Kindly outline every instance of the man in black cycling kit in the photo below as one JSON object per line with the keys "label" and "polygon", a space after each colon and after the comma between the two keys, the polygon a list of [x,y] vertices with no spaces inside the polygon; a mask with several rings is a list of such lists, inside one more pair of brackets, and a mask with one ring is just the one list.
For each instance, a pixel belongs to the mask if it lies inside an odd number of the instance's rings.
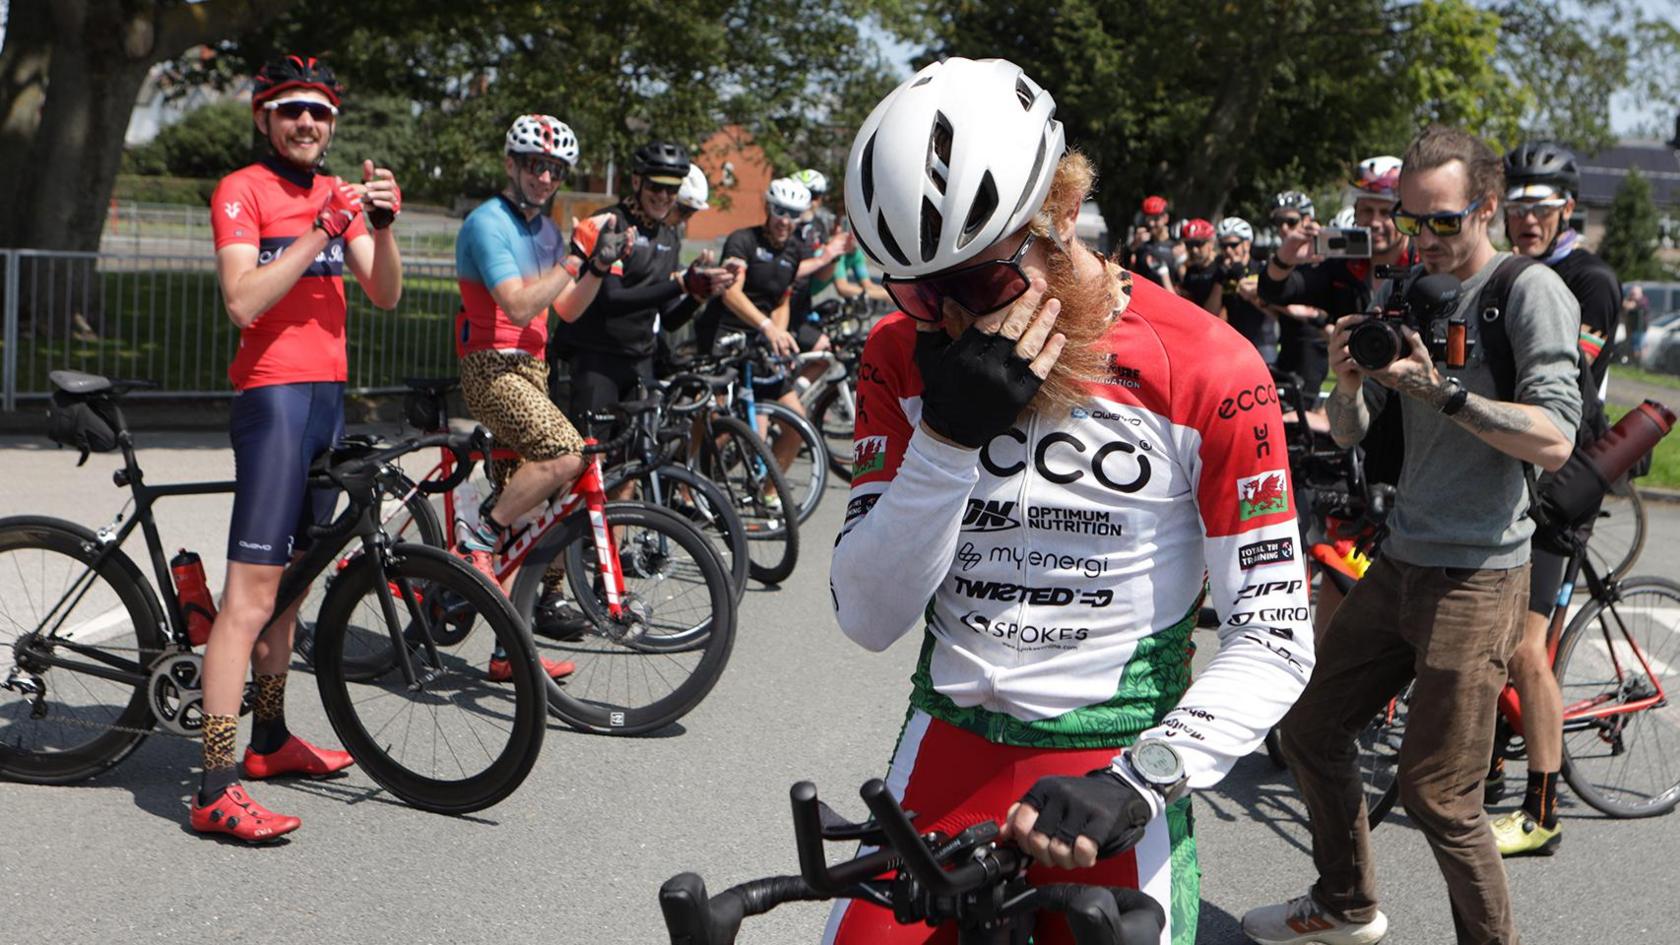
{"label": "man in black cycling kit", "polygon": [[571,378],[570,413],[574,419],[634,397],[638,385],[652,385],[656,332],[680,327],[692,318],[702,302],[717,297],[733,278],[727,270],[710,266],[704,257],[685,269],[680,266],[681,238],[669,219],[691,164],[686,148],[670,142],[654,141],[638,149],[633,157],[630,194],[575,226],[572,234],[573,260],[589,259],[603,219],[611,217],[614,230],[634,227],[636,238],[626,257],[611,266],[592,303],[575,322],[557,326],[548,349],[551,362],[563,355],[568,359]]}
{"label": "man in black cycling kit", "polygon": [[[1504,212],[1505,230],[1515,252],[1540,260],[1553,268],[1581,305],[1580,347],[1587,357],[1602,398],[1609,363],[1607,339],[1613,331],[1620,308],[1621,289],[1614,270],[1582,245],[1581,234],[1567,226],[1581,182],[1574,154],[1553,141],[1525,142],[1505,156],[1507,199]],[[1533,552],[1530,592],[1522,638],[1510,661],[1510,678],[1521,700],[1528,775],[1522,807],[1491,822],[1501,855],[1554,852],[1562,839],[1556,811],[1556,790],[1561,761],[1563,701],[1547,650],[1547,629],[1564,574],[1566,559],[1536,546]],[[1486,796],[1495,800],[1504,786],[1503,755],[1497,753]]]}
{"label": "man in black cycling kit", "polygon": [[[811,205],[810,190],[790,177],[773,180],[766,194],[766,221],[759,226],[743,228],[728,235],[722,250],[726,267],[737,261],[744,265],[743,275],[707,306],[697,328],[701,351],[710,351],[721,331],[742,331],[761,334],[775,355],[794,356],[800,348],[789,327],[794,282],[822,268],[823,258],[810,255],[809,247],[796,237],[797,221]],[[785,374],[778,379],[764,379],[755,389],[756,396],[777,400],[803,414],[803,409]],[[801,441],[796,430],[788,429],[771,444],[780,465],[785,469],[791,462]],[[824,249],[828,258],[838,257],[846,246],[846,233],[832,235]]]}

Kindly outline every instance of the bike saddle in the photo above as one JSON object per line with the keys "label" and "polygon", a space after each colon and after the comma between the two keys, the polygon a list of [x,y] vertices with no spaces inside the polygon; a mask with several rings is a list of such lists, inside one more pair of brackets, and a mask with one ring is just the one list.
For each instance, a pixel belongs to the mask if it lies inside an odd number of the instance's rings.
{"label": "bike saddle", "polygon": [[104,376],[66,369],[49,371],[49,380],[54,386],[68,394],[83,396],[106,392],[119,395],[133,389],[158,387],[155,382],[136,379],[114,379]]}
{"label": "bike saddle", "polygon": [[448,377],[420,378],[405,378],[403,383],[411,389],[436,396],[440,396],[459,387],[459,378],[454,376]]}

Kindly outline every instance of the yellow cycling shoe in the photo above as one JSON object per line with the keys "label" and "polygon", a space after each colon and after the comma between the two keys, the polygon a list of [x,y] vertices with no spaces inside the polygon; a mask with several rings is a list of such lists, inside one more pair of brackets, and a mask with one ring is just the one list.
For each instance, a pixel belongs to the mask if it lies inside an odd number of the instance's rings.
{"label": "yellow cycling shoe", "polygon": [[1536,821],[1524,810],[1520,808],[1492,821],[1492,828],[1501,856],[1532,855],[1552,855],[1561,843],[1561,822],[1549,830]]}

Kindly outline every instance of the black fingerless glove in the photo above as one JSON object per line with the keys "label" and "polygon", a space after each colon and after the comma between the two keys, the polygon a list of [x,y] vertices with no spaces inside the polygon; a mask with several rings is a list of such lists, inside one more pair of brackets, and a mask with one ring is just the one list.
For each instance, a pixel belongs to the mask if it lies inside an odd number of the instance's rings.
{"label": "black fingerless glove", "polygon": [[1029,361],[1014,352],[1016,342],[1000,334],[989,334],[970,326],[953,342],[945,331],[918,332],[915,359],[923,381],[922,418],[933,431],[962,446],[976,450],[1010,427],[1040,388],[1043,380],[1030,370]]}
{"label": "black fingerless glove", "polygon": [[1080,777],[1043,777],[1021,798],[1021,802],[1037,809],[1040,814],[1032,829],[1072,845],[1082,835],[1097,843],[1099,859],[1110,857],[1137,845],[1152,814],[1149,802],[1132,785],[1108,768],[1100,768]]}
{"label": "black fingerless glove", "polygon": [[612,265],[628,255],[627,233],[622,222],[615,218],[604,226],[597,236],[593,251],[588,259],[590,271],[599,277],[604,278],[609,274]]}
{"label": "black fingerless glove", "polygon": [[705,271],[696,260],[685,270],[681,278],[681,283],[685,293],[697,299],[704,300],[711,296],[716,283],[713,275]]}

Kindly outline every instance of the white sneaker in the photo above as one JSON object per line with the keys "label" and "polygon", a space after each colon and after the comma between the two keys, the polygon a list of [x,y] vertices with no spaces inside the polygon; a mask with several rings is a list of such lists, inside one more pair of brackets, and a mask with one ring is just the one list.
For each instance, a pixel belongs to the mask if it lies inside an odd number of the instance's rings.
{"label": "white sneaker", "polygon": [[1242,930],[1259,945],[1307,945],[1312,942],[1321,945],[1375,945],[1385,936],[1388,923],[1385,915],[1379,911],[1371,922],[1357,923],[1344,921],[1327,912],[1308,893],[1284,903],[1250,910],[1242,919]]}

